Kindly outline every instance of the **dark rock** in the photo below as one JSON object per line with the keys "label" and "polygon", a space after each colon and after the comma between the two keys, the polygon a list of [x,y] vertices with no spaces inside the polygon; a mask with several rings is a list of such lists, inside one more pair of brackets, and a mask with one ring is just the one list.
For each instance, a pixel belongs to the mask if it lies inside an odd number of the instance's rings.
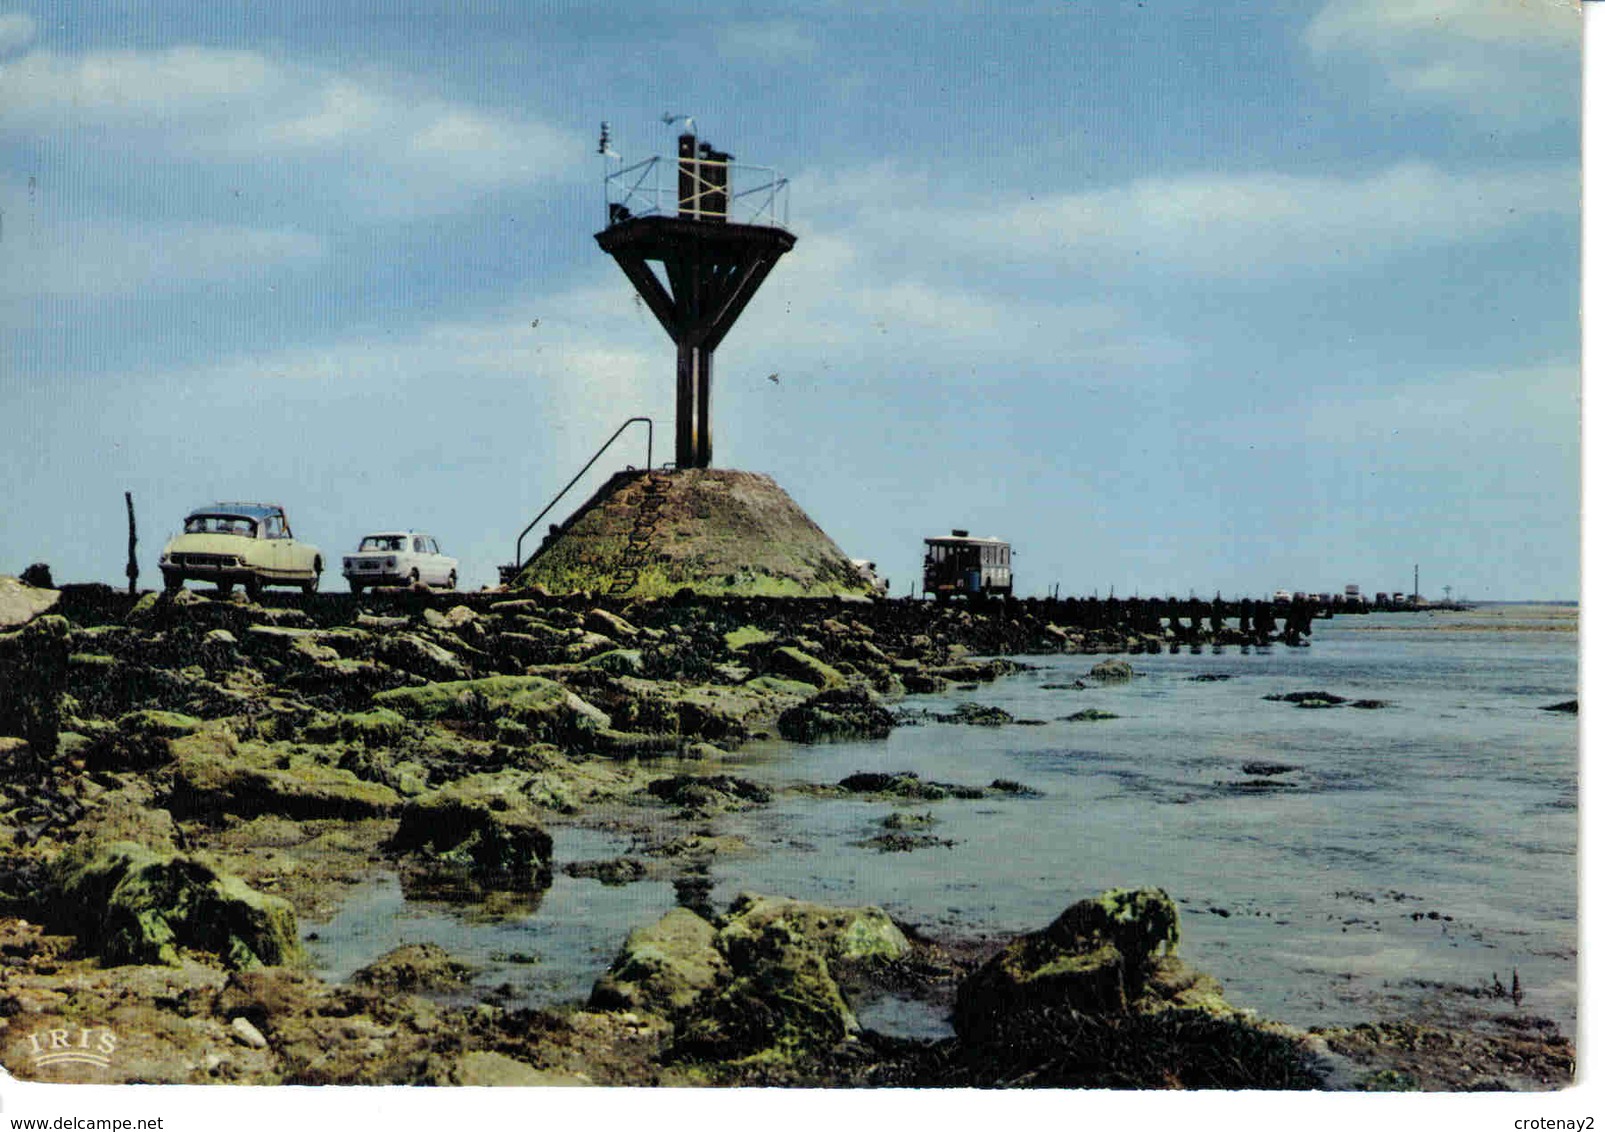
{"label": "dark rock", "polygon": [[949,796],[949,791],[941,785],[922,781],[915,773],[905,771],[890,774],[879,772],[858,772],[843,779],[838,784],[840,788],[851,793],[870,794],[887,794],[903,797],[930,800],[938,800]]}
{"label": "dark rock", "polygon": [[905,832],[890,832],[852,843],[858,847],[873,848],[883,853],[892,852],[909,852],[920,848],[939,847],[952,847],[957,843],[952,840],[926,834],[913,834]]}
{"label": "dark rock", "polygon": [[934,715],[936,719],[945,723],[992,727],[1013,723],[1014,719],[1008,712],[1000,708],[980,705],[966,702],[958,704],[952,713]]}
{"label": "dark rock", "polygon": [[647,791],[653,796],[693,811],[705,813],[726,810],[744,809],[769,803],[772,799],[772,794],[767,787],[737,777],[726,775],[699,776],[689,775],[678,775],[655,780],[648,784]]}
{"label": "dark rock", "polygon": [[1243,773],[1257,777],[1268,777],[1287,773],[1300,769],[1294,765],[1260,761],[1250,761],[1241,765]]}
{"label": "dark rock", "polygon": [[1098,709],[1085,709],[1068,716],[1061,717],[1063,721],[1072,722],[1079,722],[1109,720],[1121,718],[1116,714]]}
{"label": "dark rock", "polygon": [[1017,1016],[1037,1008],[1096,1015],[1122,1012],[1141,992],[1145,978],[1180,943],[1176,907],[1162,889],[1108,890],[1098,897],[1074,904],[1044,930],[1017,937],[1006,948],[960,985],[954,1012],[954,1027],[964,1041],[993,1041],[1016,1024]]}
{"label": "dark rock", "polygon": [[570,862],[562,868],[566,875],[577,878],[594,879],[609,887],[618,887],[641,880],[647,875],[646,866],[639,860],[627,856],[608,860]]}
{"label": "dark rock", "polygon": [[455,959],[444,949],[432,943],[404,945],[392,950],[351,975],[352,983],[398,992],[453,989],[466,985],[473,971],[472,967]]}
{"label": "dark rock", "polygon": [[524,800],[477,788],[484,784],[465,781],[408,802],[402,810],[399,828],[387,846],[392,852],[411,855],[423,870],[443,880],[460,873],[478,885],[492,889],[544,889],[549,881],[553,841]]}
{"label": "dark rock", "polygon": [[1303,691],[1268,695],[1261,698],[1268,701],[1289,702],[1301,707],[1308,706],[1314,707],[1339,705],[1347,702],[1346,698],[1323,691]]}
{"label": "dark rock", "polygon": [[1130,664],[1124,661],[1113,659],[1107,659],[1095,665],[1089,672],[1089,676],[1102,682],[1121,682],[1131,680],[1135,674]]}
{"label": "dark rock", "polygon": [[825,689],[802,704],[783,711],[778,719],[778,730],[783,737],[795,742],[813,743],[823,740],[851,738],[882,739],[888,736],[895,725],[895,718],[863,688]]}

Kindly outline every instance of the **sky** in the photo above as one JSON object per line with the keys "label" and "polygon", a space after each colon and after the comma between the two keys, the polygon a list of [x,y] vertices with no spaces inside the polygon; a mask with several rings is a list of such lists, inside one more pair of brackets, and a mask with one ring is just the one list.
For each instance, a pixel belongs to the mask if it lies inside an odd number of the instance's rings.
{"label": "sky", "polygon": [[[215,499],[272,500],[333,563],[371,529],[418,527],[460,558],[464,587],[493,584],[521,529],[627,416],[655,418],[660,460],[672,455],[674,348],[592,236],[604,225],[600,121],[626,162],[674,151],[666,114],[692,114],[703,140],[789,178],[787,225],[798,238],[714,356],[714,465],[771,474],[851,557],[874,559],[899,594],[915,583],[923,538],[959,527],[1013,542],[1018,593],[1266,596],[1272,589],[1409,591],[1415,564],[1428,597],[1576,599],[1579,589],[1579,10],[1559,0],[1358,0],[936,4],[815,3],[234,3],[0,2],[0,573],[47,561],[59,581],[122,580],[127,490],[139,513],[141,582],[157,585],[156,556],[187,510]],[[613,469],[646,459],[641,438],[627,435],[555,512],[566,515]]]}

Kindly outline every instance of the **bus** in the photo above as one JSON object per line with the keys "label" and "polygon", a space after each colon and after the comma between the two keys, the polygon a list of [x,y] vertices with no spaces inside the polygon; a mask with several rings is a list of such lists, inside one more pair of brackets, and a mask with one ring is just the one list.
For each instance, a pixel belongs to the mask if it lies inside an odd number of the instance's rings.
{"label": "bus", "polygon": [[925,539],[924,592],[935,596],[938,601],[944,601],[957,594],[978,599],[994,595],[1011,596],[1012,588],[1011,544],[995,538],[971,538],[967,530],[955,530],[950,535]]}

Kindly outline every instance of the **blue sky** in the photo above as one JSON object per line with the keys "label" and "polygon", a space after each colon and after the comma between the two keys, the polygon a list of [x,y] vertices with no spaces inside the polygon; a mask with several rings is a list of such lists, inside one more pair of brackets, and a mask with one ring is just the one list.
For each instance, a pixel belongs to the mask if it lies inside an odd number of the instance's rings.
{"label": "blue sky", "polygon": [[602,225],[598,122],[628,159],[672,152],[664,112],[691,113],[707,141],[790,176],[790,226],[799,239],[715,356],[715,465],[771,473],[852,556],[874,559],[906,593],[925,537],[957,526],[1013,540],[1021,591],[1264,594],[1275,588],[1405,590],[1418,562],[1424,591],[1480,598],[1577,597],[1579,582],[1579,12],[1548,0],[1313,0],[1307,3],[723,4],[719,5],[0,3],[0,486],[0,572],[47,560],[60,580],[118,580],[124,551],[123,490],[140,509],[143,582],[156,584],[155,555],[187,509],[213,498],[275,499],[332,559],[370,528],[420,526],[462,558],[465,585],[490,584],[521,528],[625,416],[649,414],[672,436],[674,351],[592,236]]}

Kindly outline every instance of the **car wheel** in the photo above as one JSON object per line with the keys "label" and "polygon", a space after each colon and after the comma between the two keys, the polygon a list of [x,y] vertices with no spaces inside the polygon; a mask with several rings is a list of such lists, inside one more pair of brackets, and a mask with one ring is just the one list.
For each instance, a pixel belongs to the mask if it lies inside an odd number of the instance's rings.
{"label": "car wheel", "polygon": [[169,593],[173,593],[182,588],[184,580],[184,576],[180,573],[172,571],[163,571],[163,578],[164,590]]}
{"label": "car wheel", "polygon": [[364,586],[362,582],[352,579],[349,583],[351,591],[354,595],[359,595],[363,592]]}
{"label": "car wheel", "polygon": [[314,559],[314,573],[311,580],[301,583],[301,589],[303,593],[308,595],[316,593],[320,584],[323,565],[321,559]]}
{"label": "car wheel", "polygon": [[259,602],[262,596],[263,588],[261,578],[252,576],[245,579],[243,583],[245,591],[250,600],[254,602]]}
{"label": "car wheel", "polygon": [[217,583],[217,591],[220,596],[227,596],[232,593],[235,584],[231,581],[221,581]]}
{"label": "car wheel", "polygon": [[448,576],[445,587],[449,590],[456,590],[458,582],[457,573],[454,569]]}

